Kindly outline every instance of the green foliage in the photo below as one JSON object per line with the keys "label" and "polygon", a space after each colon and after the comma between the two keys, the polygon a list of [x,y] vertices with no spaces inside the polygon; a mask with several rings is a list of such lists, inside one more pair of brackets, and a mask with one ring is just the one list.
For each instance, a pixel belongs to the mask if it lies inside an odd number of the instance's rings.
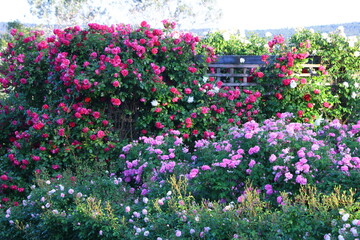
{"label": "green foliage", "polygon": [[[137,30],[127,25],[105,26],[91,23],[86,31],[76,27],[53,31],[55,35],[44,39],[41,32],[32,32],[27,36],[15,30],[11,30],[14,40],[2,54],[1,83],[6,95],[2,100],[0,110],[1,144],[0,155],[0,181],[1,207],[4,211],[0,213],[0,238],[33,239],[202,239],[329,239],[333,236],[351,238],[359,231],[359,151],[360,131],[356,105],[358,100],[357,59],[357,41],[352,47],[340,33],[334,33],[330,41],[325,41],[321,35],[306,31],[297,35],[287,44],[280,35],[268,42],[269,49],[276,57],[262,56],[267,68],[254,70],[254,76],[263,84],[252,89],[222,88],[222,82],[206,77],[207,63],[214,61],[214,50],[207,46],[198,46],[200,39],[188,33],[179,34],[171,30],[176,24],[164,20],[164,30],[153,29],[144,21]],[[254,36],[247,42],[233,36],[227,41],[221,34],[215,33],[204,40],[217,45],[221,51],[237,51],[242,54],[263,52],[265,40]],[[320,67],[308,78],[297,78],[311,54],[322,52],[328,68]],[[139,138],[132,136],[130,144],[117,124],[129,119],[135,119],[136,133],[146,135]],[[343,54],[344,61],[337,58],[338,51],[328,52],[324,46],[343,49],[353,54],[355,59]],[[337,89],[323,85],[324,81],[339,82]],[[265,116],[272,117],[260,123],[251,120]],[[342,116],[342,120],[320,121],[321,117],[327,120]],[[315,125],[299,123],[315,121]],[[197,53],[204,57],[200,62]],[[346,120],[353,124],[345,125]]]}
{"label": "green foliage", "polygon": [[[27,27],[20,22],[18,21],[11,21],[13,22],[8,22],[6,25],[6,30],[8,30],[4,33],[0,34],[0,49],[1,51],[7,47],[8,42],[10,42],[13,40],[11,36],[11,30],[13,29],[17,29],[17,31],[21,32],[26,35],[31,31],[31,27]],[[1,75],[1,71],[0,73]]]}
{"label": "green foliage", "polygon": [[268,49],[266,46],[267,41],[266,38],[262,38],[255,34],[248,36],[250,37],[245,37],[240,34],[235,34],[218,32],[209,33],[201,39],[201,43],[214,47],[216,55],[262,55],[267,53]]}
{"label": "green foliage", "polygon": [[360,79],[359,78],[360,58],[359,54],[360,50],[360,44],[359,37],[354,36],[350,37],[346,36],[343,28],[338,28],[337,30],[328,34],[322,34],[319,32],[314,32],[307,30],[303,30],[296,33],[291,37],[289,41],[294,44],[298,44],[302,41],[309,39],[311,43],[310,54],[316,56],[320,57],[322,65],[326,66],[328,74],[328,81],[334,85],[330,92],[340,100],[334,107],[338,108],[341,118],[344,122],[353,121],[359,117],[360,112],[358,109],[360,99],[359,94],[360,84],[359,86]]}
{"label": "green foliage", "polygon": [[[359,100],[357,91],[358,85],[355,71],[349,70],[352,74],[341,74],[342,78],[347,77],[348,82],[345,83],[346,88],[338,80],[337,68],[353,68],[350,66],[357,66],[359,60],[352,56],[348,58],[355,62],[347,64],[334,59],[330,61],[328,56],[337,55],[330,51],[339,51],[347,41],[338,33],[332,34],[336,38],[341,38],[343,42],[337,41],[340,46],[328,46],[326,41],[322,38],[321,34],[303,30],[291,38],[288,45],[282,37],[279,44],[276,36],[270,43],[272,45],[270,50],[278,52],[277,58],[273,61],[268,61],[266,67],[258,78],[258,82],[264,87],[264,91],[268,93],[264,103],[264,108],[272,110],[270,115],[274,113],[273,111],[282,112],[287,111],[298,115],[300,121],[311,122],[317,120],[338,118],[345,122],[350,119],[356,119],[358,113],[355,106]],[[321,59],[318,69],[304,69],[301,65],[310,62],[317,61],[319,55]],[[310,76],[301,77],[303,73],[310,75]],[[360,48],[354,47],[353,52]],[[316,54],[316,56],[309,54]]]}
{"label": "green foliage", "polygon": [[[266,117],[271,117],[277,112],[291,112],[299,115],[299,121],[310,121],[338,118],[345,122],[357,120],[360,113],[358,109],[359,101],[359,67],[360,61],[359,54],[360,50],[359,46],[360,42],[357,37],[345,37],[343,29],[339,29],[329,34],[323,34],[305,29],[299,30],[286,41],[283,37],[275,36],[273,40],[268,41],[269,49],[265,46],[268,38],[255,35],[244,37],[239,34],[231,34],[218,32],[210,33],[203,38],[202,42],[215,48],[216,55],[262,55],[267,68],[258,69],[259,73],[255,72],[256,82],[260,84],[259,88],[264,95],[262,110]],[[307,63],[320,64],[319,69],[308,69],[301,66]],[[275,42],[282,37],[281,43]],[[268,49],[272,57],[268,56]],[[290,81],[294,82],[290,87]],[[307,100],[303,101],[305,96]]]}
{"label": "green foliage", "polygon": [[287,193],[283,194],[284,203],[277,208],[270,208],[262,194],[248,182],[246,186],[246,198],[243,202],[223,204],[205,200],[200,203],[195,203],[191,194],[187,189],[187,182],[185,178],[177,178],[173,176],[169,178],[170,191],[159,198],[149,199],[145,197],[139,198],[132,194],[123,182],[119,182],[117,178],[101,176],[84,177],[79,175],[76,179],[70,172],[57,179],[47,180],[46,175],[39,176],[28,198],[24,200],[22,206],[9,208],[6,212],[0,214],[0,237],[5,238],[28,239],[98,239],[152,239],[156,238],[169,239],[276,239],[297,239],[305,237],[309,239],[320,239],[326,234],[352,236],[353,229],[343,227],[346,222],[358,230],[359,202],[354,202],[352,192],[340,191],[338,187],[332,193],[318,195],[315,187],[303,187],[299,193],[289,198]]}

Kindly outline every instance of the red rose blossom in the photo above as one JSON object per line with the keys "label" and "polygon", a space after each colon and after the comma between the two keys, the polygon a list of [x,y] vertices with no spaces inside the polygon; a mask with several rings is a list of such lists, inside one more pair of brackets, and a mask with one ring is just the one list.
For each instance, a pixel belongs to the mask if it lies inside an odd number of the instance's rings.
{"label": "red rose blossom", "polygon": [[276,92],[275,97],[280,100],[284,98],[283,97],[281,93],[277,93]]}
{"label": "red rose blossom", "polygon": [[284,86],[288,86],[291,82],[291,79],[284,79],[282,82]]}
{"label": "red rose blossom", "polygon": [[155,127],[160,129],[164,128],[164,125],[159,122],[156,122],[155,125]]}
{"label": "red rose blossom", "polygon": [[303,97],[304,100],[306,101],[310,101],[311,99],[311,95],[309,94],[305,94]]}

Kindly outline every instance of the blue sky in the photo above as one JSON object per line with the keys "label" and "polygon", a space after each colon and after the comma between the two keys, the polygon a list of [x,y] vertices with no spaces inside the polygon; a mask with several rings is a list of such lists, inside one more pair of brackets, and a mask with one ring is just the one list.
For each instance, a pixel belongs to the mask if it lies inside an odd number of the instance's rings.
{"label": "blue sky", "polygon": [[[333,24],[353,22],[360,22],[360,0],[342,0],[340,1],[330,0],[242,0],[218,0],[218,5],[223,9],[224,17],[211,25],[216,28],[223,29],[255,29],[282,28],[284,27],[293,28],[305,26]],[[0,0],[0,21],[5,22],[19,19],[22,22],[37,21],[31,15],[29,11],[29,6],[26,0]],[[127,21],[122,19],[116,19],[120,22]]]}

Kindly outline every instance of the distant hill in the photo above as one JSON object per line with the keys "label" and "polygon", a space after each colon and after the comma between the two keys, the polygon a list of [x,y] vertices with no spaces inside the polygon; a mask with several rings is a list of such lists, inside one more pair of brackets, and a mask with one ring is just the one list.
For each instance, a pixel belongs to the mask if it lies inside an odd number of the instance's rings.
{"label": "distant hill", "polygon": [[0,33],[2,33],[6,32],[7,28],[7,23],[5,22],[0,22]]}
{"label": "distant hill", "polygon": [[[315,32],[328,33],[335,31],[340,26],[344,27],[344,31],[347,37],[348,36],[360,36],[360,22],[353,22],[351,23],[335,24],[327,25],[323,25],[304,27],[306,29],[313,29]],[[279,29],[274,29],[252,30],[245,30],[245,35],[250,35],[255,33],[259,35],[260,37],[264,37],[267,32],[271,33],[273,35],[277,35],[282,34],[286,39],[295,33],[295,28],[281,28]]]}
{"label": "distant hill", "polygon": [[[0,22],[0,34],[7,32],[7,24],[9,23],[5,22]],[[30,27],[34,27],[37,25],[35,24],[23,24],[26,26]]]}
{"label": "distant hill", "polygon": [[[328,33],[335,31],[338,27],[343,26],[346,36],[360,36],[360,22],[353,22],[352,23],[332,24],[328,25],[308,26],[303,28],[308,29],[313,29],[315,32]],[[255,34],[259,35],[261,37],[265,37],[266,33],[268,32],[272,34],[273,35],[277,35],[281,34],[286,38],[288,38],[294,34],[296,30],[296,28],[282,28],[278,29],[265,29],[249,30],[245,30],[246,37],[247,36]],[[195,33],[200,36],[203,36],[212,31],[214,30],[208,28],[206,29],[194,29],[188,30],[188,31]]]}

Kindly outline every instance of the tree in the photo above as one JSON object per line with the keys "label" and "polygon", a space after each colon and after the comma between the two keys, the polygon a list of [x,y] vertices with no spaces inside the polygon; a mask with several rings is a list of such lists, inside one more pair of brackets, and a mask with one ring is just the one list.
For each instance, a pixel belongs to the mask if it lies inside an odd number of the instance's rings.
{"label": "tree", "polygon": [[101,15],[105,15],[106,9],[101,6],[99,1],[95,3],[91,0],[27,0],[31,8],[31,13],[36,15],[40,19],[44,19],[47,23],[48,26],[56,25],[65,27],[69,26],[80,25],[85,25],[90,22],[94,20],[97,16]]}
{"label": "tree", "polygon": [[209,25],[209,23],[221,17],[221,10],[216,8],[216,0],[125,0],[130,7],[129,11],[132,15],[132,18],[138,21],[145,20],[155,23],[159,22],[164,19],[169,19],[178,23],[179,28],[194,28],[194,24],[196,24],[196,28],[205,27]]}
{"label": "tree", "polygon": [[192,28],[196,22],[197,28],[206,26],[208,23],[218,19],[221,15],[221,11],[216,8],[216,0],[113,0],[109,1],[97,0],[28,0],[31,7],[31,12],[41,19],[45,19],[50,27],[55,24],[62,26],[85,25],[92,21],[96,21],[97,23],[108,24],[124,23],[137,24],[144,20],[148,22],[153,26],[160,24],[161,20],[168,19],[176,22],[182,28]]}

